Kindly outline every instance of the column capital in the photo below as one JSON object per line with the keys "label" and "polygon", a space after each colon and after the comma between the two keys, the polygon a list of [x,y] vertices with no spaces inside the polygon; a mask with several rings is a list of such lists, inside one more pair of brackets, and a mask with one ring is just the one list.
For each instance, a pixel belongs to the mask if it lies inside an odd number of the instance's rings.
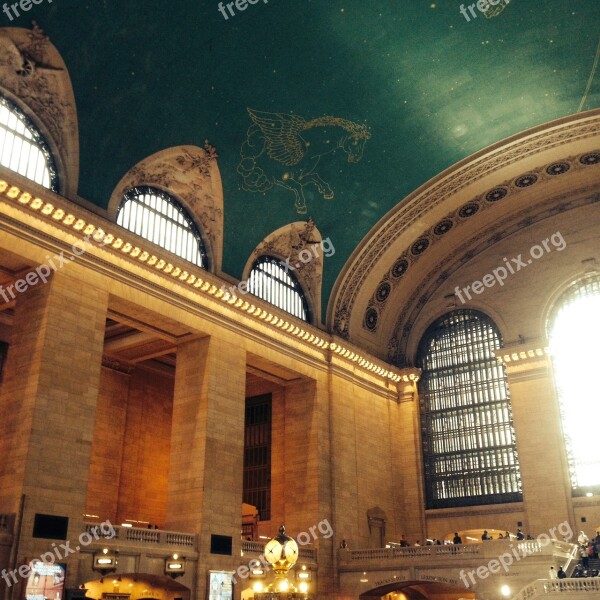
{"label": "column capital", "polygon": [[422,371],[420,368],[410,367],[399,370],[400,379],[397,383],[398,395],[398,402],[413,402],[417,397],[417,384],[421,376]]}
{"label": "column capital", "polygon": [[533,378],[539,378],[548,376],[550,367],[548,342],[544,339],[539,339],[521,343],[518,342],[506,345],[506,346],[495,351],[496,358],[505,366],[509,379],[520,378],[528,379]]}

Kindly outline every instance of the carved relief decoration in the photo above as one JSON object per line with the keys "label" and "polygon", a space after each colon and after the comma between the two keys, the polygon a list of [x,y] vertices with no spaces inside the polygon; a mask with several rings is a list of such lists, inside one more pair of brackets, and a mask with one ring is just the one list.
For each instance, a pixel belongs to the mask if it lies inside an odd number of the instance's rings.
{"label": "carved relief decoration", "polygon": [[[352,315],[356,300],[365,283],[383,256],[406,231],[417,228],[431,210],[446,202],[465,188],[503,168],[518,163],[539,153],[576,141],[582,141],[597,136],[600,131],[600,111],[591,111],[583,117],[579,115],[563,119],[557,123],[526,132],[492,149],[481,153],[467,163],[461,163],[442,174],[429,185],[416,191],[392,209],[381,226],[366,239],[347,262],[344,270],[336,283],[329,306],[328,320],[336,333],[346,339],[350,338],[350,322],[359,323]],[[437,237],[445,234],[454,223],[440,221],[431,232],[414,241],[407,253],[407,259],[413,260],[425,251]],[[525,173],[510,184],[515,189],[537,184],[539,173]],[[475,215],[481,206],[464,202],[459,210],[458,219],[467,219]],[[542,176],[553,177],[563,174],[572,166],[552,163]],[[367,331],[377,318],[371,306],[359,320]],[[373,298],[386,299],[392,291],[381,285],[390,282],[384,277],[375,291]],[[399,255],[394,267],[398,276],[409,267]],[[590,162],[576,164],[577,168],[584,168],[596,164],[596,153],[592,152],[588,158]],[[495,187],[483,201],[491,204],[501,198],[494,195]]]}
{"label": "carved relief decoration", "polygon": [[316,324],[320,324],[321,316],[321,294],[323,270],[323,250],[321,245],[322,237],[315,224],[314,219],[310,218],[306,222],[300,221],[292,223],[280,228],[265,238],[253,251],[244,269],[244,279],[247,279],[253,264],[261,256],[272,256],[281,260],[288,266],[291,273],[298,279],[307,299]]}
{"label": "carved relief decoration", "polygon": [[60,193],[67,197],[74,197],[77,191],[79,164],[79,138],[76,108],[72,86],[66,66],[60,55],[39,26],[34,21],[32,30],[17,28],[0,28],[0,91],[19,107],[36,125],[46,140],[57,164]]}
{"label": "carved relief decoration", "polygon": [[[481,214],[512,194],[543,181],[562,175],[568,172],[572,174],[587,166],[600,165],[600,152],[589,152],[577,157],[571,157],[530,171],[508,181],[503,182],[492,189],[468,201],[421,234],[398,258],[388,272],[380,281],[368,304],[363,320],[363,328],[372,333],[377,332],[379,320],[388,299],[407,271],[414,266],[428,249],[443,238],[448,232],[459,227],[468,220]],[[494,244],[501,237],[498,232],[489,238]]]}
{"label": "carved relief decoration", "polygon": [[403,309],[397,319],[388,343],[386,360],[394,364],[401,365],[410,364],[412,353],[407,351],[409,339],[412,332],[411,323],[415,322],[419,314],[434,294],[437,288],[445,282],[450,276],[473,258],[502,239],[509,237],[523,228],[562,212],[590,204],[600,202],[600,193],[595,192],[595,185],[580,189],[573,189],[566,193],[557,197],[542,210],[538,211],[535,217],[518,214],[499,228],[495,223],[481,233],[479,244],[474,245],[470,239],[460,245],[447,255],[430,270],[403,305]]}
{"label": "carved relief decoration", "polygon": [[109,217],[116,221],[116,214],[125,192],[133,187],[148,186],[160,189],[176,198],[188,212],[201,231],[205,244],[211,270],[218,274],[221,268],[223,235],[223,194],[221,178],[217,163],[217,150],[206,141],[204,147],[188,146],[173,147],[159,152],[143,160],[131,169],[116,186],[111,196],[108,209]]}

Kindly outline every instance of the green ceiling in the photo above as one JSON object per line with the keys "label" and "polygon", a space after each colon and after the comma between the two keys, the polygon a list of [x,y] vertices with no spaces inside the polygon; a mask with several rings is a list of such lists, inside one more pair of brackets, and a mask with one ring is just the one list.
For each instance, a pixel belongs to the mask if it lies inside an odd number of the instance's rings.
{"label": "green ceiling", "polygon": [[[324,237],[330,236],[337,253],[325,261],[324,308],[333,284],[350,253],[379,218],[421,184],[464,157],[519,131],[579,111],[590,77],[599,40],[600,4],[597,0],[514,0],[495,18],[486,18],[475,8],[478,17],[467,22],[455,0],[296,0],[261,0],[225,20],[215,0],[45,0],[10,25],[28,27],[35,18],[61,53],[71,74],[79,116],[81,152],[80,195],[103,207],[121,176],[137,162],[160,149],[183,144],[203,145],[205,139],[218,148],[225,200],[225,234],[223,270],[238,278],[251,251],[268,233],[290,222],[312,216]],[[263,193],[245,190],[237,166],[252,120],[247,108],[257,111],[257,123],[249,138],[269,140],[269,155],[261,158],[266,176],[298,178],[299,169],[308,165],[310,152],[317,156],[334,147],[342,135],[364,147],[361,161],[350,162],[343,148],[322,157],[315,170],[335,194],[327,201],[307,179],[302,187],[308,210],[304,216],[295,211],[294,192],[278,185]],[[581,109],[600,107],[600,84],[595,77]],[[326,115],[333,117],[329,123],[306,123]],[[368,125],[370,137],[357,125]]]}

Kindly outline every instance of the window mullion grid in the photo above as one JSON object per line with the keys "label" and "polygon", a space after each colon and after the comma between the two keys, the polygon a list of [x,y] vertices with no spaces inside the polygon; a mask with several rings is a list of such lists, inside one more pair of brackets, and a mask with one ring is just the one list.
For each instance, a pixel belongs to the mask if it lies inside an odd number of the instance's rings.
{"label": "window mullion grid", "polygon": [[[518,464],[514,450],[514,431],[510,414],[510,403],[508,395],[502,388],[505,383],[502,367],[496,363],[492,353],[499,345],[499,338],[490,324],[469,314],[444,318],[445,328],[432,329],[436,333],[432,341],[422,345],[429,352],[419,360],[424,368],[423,379],[424,409],[426,446],[425,462],[432,466],[426,469],[428,477],[434,479],[426,484],[429,503],[443,502],[445,507],[452,498],[464,501],[466,496],[486,495],[496,497],[518,492]],[[507,438],[509,430],[513,435]]]}

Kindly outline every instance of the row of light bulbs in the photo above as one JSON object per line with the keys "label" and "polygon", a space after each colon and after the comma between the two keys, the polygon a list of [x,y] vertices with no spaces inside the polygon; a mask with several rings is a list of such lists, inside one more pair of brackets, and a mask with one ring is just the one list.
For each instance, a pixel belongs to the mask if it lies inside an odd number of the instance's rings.
{"label": "row of light bulbs", "polygon": [[361,368],[394,382],[417,382],[419,377],[416,373],[404,374],[396,373],[363,357],[358,353],[338,344],[329,342],[317,335],[289,321],[217,287],[214,283],[203,279],[152,254],[133,244],[113,235],[58,207],[0,179],[0,192],[10,199],[15,200],[20,204],[49,217],[103,244],[121,252],[176,279],[231,305],[259,319],[323,350],[329,349],[336,354],[358,364]]}

